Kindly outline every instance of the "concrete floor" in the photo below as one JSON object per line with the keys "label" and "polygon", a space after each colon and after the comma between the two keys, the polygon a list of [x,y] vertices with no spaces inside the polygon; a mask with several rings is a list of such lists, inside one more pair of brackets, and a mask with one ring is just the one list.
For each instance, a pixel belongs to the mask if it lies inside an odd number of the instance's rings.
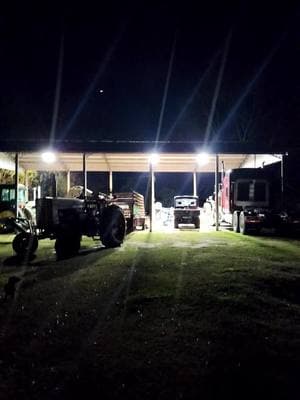
{"label": "concrete floor", "polygon": [[[216,230],[215,225],[214,227],[211,223],[211,217],[206,215],[205,213],[201,213],[200,216],[200,227],[199,231],[202,232],[211,232]],[[178,229],[174,229],[174,220],[170,219],[167,224],[159,221],[155,221],[153,225],[153,231],[159,231],[168,232],[175,231]],[[178,230],[195,230],[194,225],[192,224],[181,224]],[[231,226],[229,224],[223,223],[219,225],[219,230],[222,231],[232,230]]]}

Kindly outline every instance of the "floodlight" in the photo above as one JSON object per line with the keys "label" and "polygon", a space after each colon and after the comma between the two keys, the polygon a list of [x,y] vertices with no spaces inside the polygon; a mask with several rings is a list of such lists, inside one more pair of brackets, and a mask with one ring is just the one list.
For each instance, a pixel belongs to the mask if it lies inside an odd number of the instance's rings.
{"label": "floodlight", "polygon": [[203,152],[197,155],[197,162],[199,166],[203,166],[207,164],[209,161],[209,154],[208,154],[204,152]]}
{"label": "floodlight", "polygon": [[155,153],[151,153],[153,154],[150,154],[149,159],[149,161],[152,166],[156,165],[159,161],[160,157],[159,158],[159,154]]}
{"label": "floodlight", "polygon": [[56,160],[56,154],[52,151],[49,150],[44,152],[41,155],[41,157],[44,162],[48,164],[51,164],[55,162]]}

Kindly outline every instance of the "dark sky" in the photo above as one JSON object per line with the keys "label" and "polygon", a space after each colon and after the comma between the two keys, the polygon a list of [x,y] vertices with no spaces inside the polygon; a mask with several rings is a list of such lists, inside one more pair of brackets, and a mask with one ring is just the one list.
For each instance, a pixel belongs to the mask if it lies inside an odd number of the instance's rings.
{"label": "dark sky", "polygon": [[[160,139],[203,140],[205,134],[218,79],[220,84],[209,137],[222,140],[267,141],[292,143],[299,141],[300,115],[300,57],[299,10],[294,2],[257,2],[253,1],[203,2],[162,2],[158,5],[142,2],[115,2],[111,1],[92,6],[87,2],[52,3],[39,2],[39,6],[30,2],[3,10],[0,17],[1,84],[0,103],[0,137],[50,137],[51,127],[55,130],[55,138],[128,139],[155,139],[172,46],[176,37],[174,56]],[[59,61],[62,66],[57,122],[53,123]],[[59,57],[62,46],[63,57]],[[222,61],[224,69],[220,75]]]}

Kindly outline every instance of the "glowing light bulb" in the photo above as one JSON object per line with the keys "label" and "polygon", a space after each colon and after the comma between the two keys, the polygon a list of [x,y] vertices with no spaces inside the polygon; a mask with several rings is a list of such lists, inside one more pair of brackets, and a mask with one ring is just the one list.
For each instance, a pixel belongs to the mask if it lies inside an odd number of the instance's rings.
{"label": "glowing light bulb", "polygon": [[42,153],[41,156],[42,159],[45,163],[50,164],[54,163],[56,160],[56,156],[54,152],[52,151],[46,151]]}
{"label": "glowing light bulb", "polygon": [[155,153],[152,153],[149,157],[149,161],[151,165],[156,165],[159,161],[159,154]]}
{"label": "glowing light bulb", "polygon": [[207,164],[209,161],[209,154],[208,154],[204,152],[203,152],[197,155],[197,162],[199,166],[203,166]]}

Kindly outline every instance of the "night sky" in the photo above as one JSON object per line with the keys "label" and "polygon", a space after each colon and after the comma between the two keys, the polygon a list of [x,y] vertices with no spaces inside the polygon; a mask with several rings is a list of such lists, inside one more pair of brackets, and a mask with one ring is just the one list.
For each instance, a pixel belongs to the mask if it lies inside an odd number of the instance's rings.
{"label": "night sky", "polygon": [[[37,137],[108,139],[126,139],[155,140],[169,64],[173,47],[173,62],[171,66],[169,85],[159,139],[171,139],[200,140],[207,139],[250,141],[262,140],[273,143],[299,143],[300,111],[300,57],[299,10],[293,2],[284,3],[243,1],[229,2],[192,2],[178,2],[147,3],[119,2],[99,3],[96,7],[82,1],[80,7],[73,3],[40,2],[38,6],[28,2],[2,11],[0,18],[1,62],[0,137],[33,138]],[[214,113],[211,113],[214,95],[216,93]],[[211,125],[207,128],[210,117]]]}

